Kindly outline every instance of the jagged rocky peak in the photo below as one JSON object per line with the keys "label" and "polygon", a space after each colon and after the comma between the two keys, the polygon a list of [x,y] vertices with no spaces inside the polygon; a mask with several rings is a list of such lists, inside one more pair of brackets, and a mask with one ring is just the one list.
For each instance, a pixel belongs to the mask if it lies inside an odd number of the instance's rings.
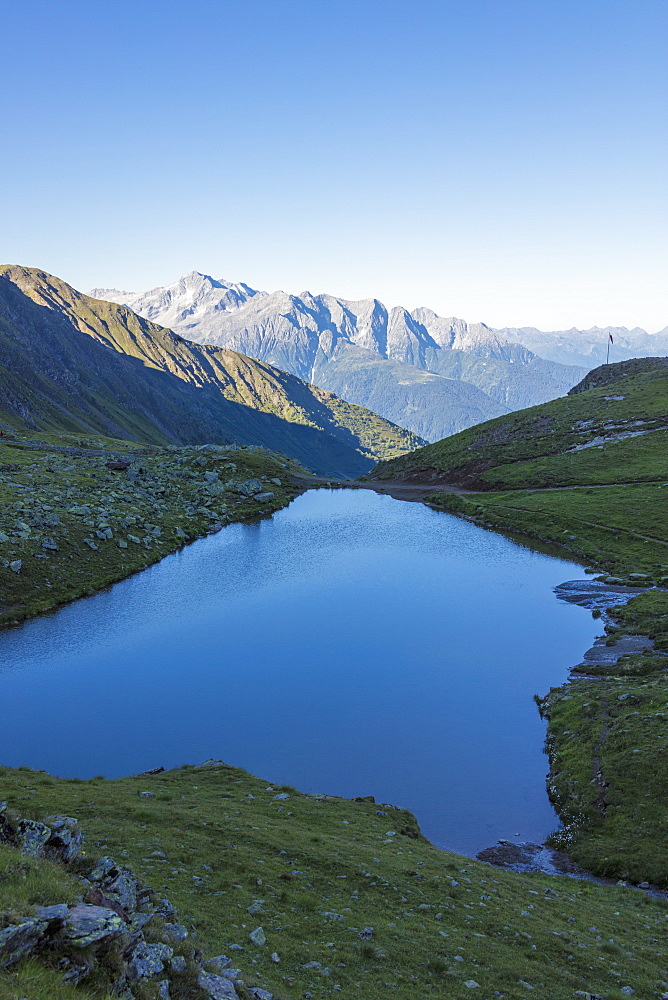
{"label": "jagged rocky peak", "polygon": [[197,271],[193,271],[167,286],[155,288],[141,293],[99,288],[91,290],[90,295],[123,304],[146,318],[166,326],[187,328],[198,323],[208,314],[237,310],[256,295],[265,295],[244,283],[230,282],[224,279],[217,279]]}

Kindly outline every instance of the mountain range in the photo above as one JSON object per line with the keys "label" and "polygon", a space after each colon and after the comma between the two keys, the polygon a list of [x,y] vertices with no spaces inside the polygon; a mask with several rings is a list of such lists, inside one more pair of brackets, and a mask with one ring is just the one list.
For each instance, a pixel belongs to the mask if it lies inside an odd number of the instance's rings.
{"label": "mountain range", "polygon": [[371,468],[376,460],[409,451],[423,443],[416,435],[295,376],[231,350],[195,344],[120,305],[85,296],[58,278],[36,269],[7,265],[0,267],[0,419],[6,427],[99,434],[157,444],[234,443],[263,446],[293,457],[314,471],[327,475],[356,476]]}
{"label": "mountain range", "polygon": [[432,441],[504,413],[545,402],[564,394],[592,367],[604,360],[609,332],[614,336],[613,360],[636,356],[660,355],[668,350],[668,328],[653,336],[640,329],[611,328],[544,333],[533,328],[495,329],[453,317],[441,317],[429,309],[388,308],[376,299],[351,301],[328,294],[261,292],[244,283],[233,283],[194,271],[170,285],[138,293],[98,287],[90,295],[126,305],[145,318],[169,327],[194,342],[221,345],[267,362],[366,407]]}

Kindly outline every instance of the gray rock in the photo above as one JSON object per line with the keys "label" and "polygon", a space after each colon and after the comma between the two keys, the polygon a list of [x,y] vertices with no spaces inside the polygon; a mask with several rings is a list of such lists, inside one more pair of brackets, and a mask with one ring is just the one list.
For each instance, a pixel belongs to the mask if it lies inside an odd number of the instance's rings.
{"label": "gray rock", "polygon": [[59,551],[59,548],[55,541],[52,537],[47,537],[42,540],[41,545],[42,548],[51,551]]}
{"label": "gray rock", "polygon": [[137,881],[133,875],[126,869],[122,869],[114,880],[107,886],[106,891],[108,896],[118,902],[123,909],[128,913],[135,912],[137,905]]}
{"label": "gray rock", "polygon": [[155,912],[164,918],[172,917],[176,911],[174,906],[168,898],[161,898],[154,908]]}
{"label": "gray rock", "polygon": [[169,984],[169,980],[162,980],[157,983],[158,993],[161,1000],[170,1000]]}
{"label": "gray rock", "polygon": [[93,882],[97,882],[105,880],[108,877],[109,873],[117,867],[115,861],[109,856],[103,856],[96,864],[89,874],[88,879]]}
{"label": "gray rock", "polygon": [[0,967],[4,968],[29,956],[39,947],[48,927],[48,921],[30,918],[0,930]]}
{"label": "gray rock", "polygon": [[21,819],[18,824],[18,829],[19,847],[22,853],[35,858],[40,857],[44,852],[44,848],[51,834],[51,829],[44,824],[28,819]]}
{"label": "gray rock", "polygon": [[291,797],[289,793],[282,792],[284,793],[278,793],[278,794],[274,796],[274,800],[277,801],[286,801],[290,799]]}
{"label": "gray rock", "polygon": [[80,828],[76,818],[60,815],[46,817],[46,821],[51,829],[51,835],[46,846],[48,854],[55,854],[65,862],[70,862],[80,854],[84,837],[83,832]]}
{"label": "gray rock", "polygon": [[634,995],[635,991],[634,989],[629,986],[624,986],[626,987],[621,988],[620,992],[626,995],[630,996]]}
{"label": "gray rock", "polygon": [[258,502],[268,502],[274,499],[275,494],[272,492],[262,492],[254,495],[253,499]]}
{"label": "gray rock", "polygon": [[138,793],[140,798],[151,798],[155,797],[155,793],[148,791],[142,791]]}
{"label": "gray rock", "polygon": [[173,949],[164,943],[150,944],[144,941],[140,941],[133,950],[128,965],[129,975],[133,979],[149,978],[163,972],[165,963],[173,958]]}
{"label": "gray rock", "polygon": [[187,966],[185,957],[181,955],[175,955],[170,961],[170,967],[173,973],[181,973],[185,972]]}
{"label": "gray rock", "polygon": [[251,996],[257,1000],[273,1000],[274,995],[271,993],[263,989],[255,987],[256,988],[249,988],[248,991]]}
{"label": "gray rock", "polygon": [[141,932],[146,925],[154,918],[155,914],[152,912],[136,912],[131,916],[129,924],[129,930],[134,933],[137,932]]}
{"label": "gray rock", "polygon": [[62,977],[63,982],[72,985],[76,985],[88,976],[92,970],[92,964],[82,964],[72,963]]}
{"label": "gray rock", "polygon": [[247,496],[251,496],[263,492],[263,486],[259,479],[255,478],[252,478],[244,482],[240,483],[236,486],[236,491],[241,494]]}
{"label": "gray rock", "polygon": [[260,926],[253,931],[249,934],[249,938],[253,944],[259,947],[265,946],[266,942],[266,936],[264,932],[262,927]]}
{"label": "gray rock", "polygon": [[40,906],[36,907],[36,914],[38,919],[47,921],[51,924],[65,921],[69,913],[69,908],[67,904],[56,904],[49,906]]}
{"label": "gray rock", "polygon": [[72,906],[69,910],[64,929],[65,938],[68,942],[76,947],[85,948],[95,943],[114,939],[123,933],[125,925],[121,917],[111,909],[90,904],[79,903]]}
{"label": "gray rock", "polygon": [[373,937],[374,933],[374,928],[370,926],[365,926],[362,930],[358,932],[358,937],[365,940],[369,940]]}
{"label": "gray rock", "polygon": [[212,967],[216,973],[221,973],[232,966],[232,959],[224,955],[219,955],[209,960],[206,964]]}
{"label": "gray rock", "polygon": [[184,925],[177,923],[166,923],[164,930],[165,937],[174,942],[179,943],[185,940],[188,936],[188,931]]}
{"label": "gray rock", "polygon": [[238,996],[233,985],[228,979],[200,970],[198,978],[198,983],[201,988],[206,991],[213,1000],[226,1000],[226,998],[231,997],[238,1000]]}
{"label": "gray rock", "polygon": [[11,571],[17,574],[20,573],[22,566],[22,560],[19,559],[9,562],[8,567]]}

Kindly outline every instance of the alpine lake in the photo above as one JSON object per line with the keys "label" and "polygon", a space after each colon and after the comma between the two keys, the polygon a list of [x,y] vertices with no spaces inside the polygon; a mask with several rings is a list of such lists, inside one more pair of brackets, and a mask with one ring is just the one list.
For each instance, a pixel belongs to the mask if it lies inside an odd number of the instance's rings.
{"label": "alpine lake", "polygon": [[501,839],[541,842],[559,824],[545,791],[544,727],[532,698],[563,682],[602,628],[585,608],[557,599],[552,589],[561,582],[586,578],[583,567],[421,505],[358,489],[320,489],[307,491],[269,519],[229,526],[107,590],[0,634],[1,756],[4,765],[38,768],[63,777],[117,776],[217,758],[279,784],[345,797],[367,796],[410,809],[435,845],[471,855]]}

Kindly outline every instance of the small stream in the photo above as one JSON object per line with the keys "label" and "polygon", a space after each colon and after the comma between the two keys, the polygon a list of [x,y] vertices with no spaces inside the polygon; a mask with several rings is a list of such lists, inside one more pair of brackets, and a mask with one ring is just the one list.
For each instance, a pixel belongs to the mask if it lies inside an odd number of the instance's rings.
{"label": "small stream", "polygon": [[582,566],[532,550],[502,536],[422,505],[363,490],[319,490],[303,493],[289,507],[257,523],[231,525],[101,593],[0,634],[0,761],[9,766],[25,765],[63,776],[116,776],[215,758],[301,790],[348,796],[369,795],[414,811],[424,832],[436,845],[472,855],[502,838],[540,843],[559,823],[545,792],[544,727],[531,697],[563,682],[602,628],[586,608],[555,598],[554,587],[566,580],[586,579]]}

